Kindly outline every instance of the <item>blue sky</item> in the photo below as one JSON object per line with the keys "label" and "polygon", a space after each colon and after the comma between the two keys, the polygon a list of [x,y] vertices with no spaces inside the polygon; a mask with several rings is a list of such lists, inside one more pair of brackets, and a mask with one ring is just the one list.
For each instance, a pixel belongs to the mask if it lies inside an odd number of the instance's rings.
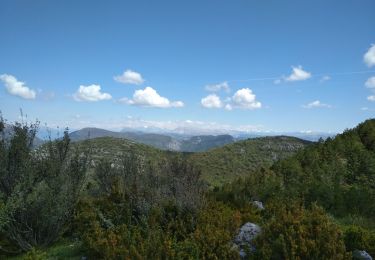
{"label": "blue sky", "polygon": [[365,0],[357,1],[36,1],[2,0],[0,5],[0,109],[4,117],[11,121],[18,120],[21,107],[31,120],[36,118],[50,126],[77,128],[89,126],[117,129],[124,127],[154,126],[170,129],[182,126],[264,131],[328,131],[339,132],[375,115],[375,74],[375,33],[375,1]]}

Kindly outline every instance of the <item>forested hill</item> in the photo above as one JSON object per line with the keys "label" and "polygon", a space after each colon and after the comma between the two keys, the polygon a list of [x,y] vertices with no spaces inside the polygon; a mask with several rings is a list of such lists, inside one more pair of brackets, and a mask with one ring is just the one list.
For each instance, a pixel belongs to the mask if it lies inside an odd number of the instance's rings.
{"label": "forested hill", "polygon": [[328,138],[325,142],[320,142],[301,151],[294,156],[278,162],[273,166],[273,170],[282,178],[287,192],[291,195],[297,194],[306,199],[308,203],[317,201],[327,209],[336,215],[341,216],[350,214],[371,217],[375,216],[375,119],[371,119],[360,124],[355,128],[344,132],[333,139]]}
{"label": "forested hill", "polygon": [[[347,130],[333,139],[329,139],[311,145],[301,150],[291,157],[278,161],[268,170],[262,170],[226,185],[216,193],[216,197],[229,205],[237,205],[240,209],[254,199],[262,201],[268,209],[260,222],[264,233],[257,239],[256,244],[258,250],[256,259],[271,259],[288,258],[291,254],[298,255],[303,259],[322,259],[321,254],[331,252],[331,259],[350,259],[352,254],[354,259],[373,259],[364,257],[368,253],[374,257],[375,253],[375,119],[370,119],[360,124],[354,129]],[[321,239],[325,236],[330,237],[325,243],[329,240],[329,247],[324,247]],[[324,219],[325,223],[322,228],[317,228],[318,223]],[[344,248],[350,254],[342,254]],[[320,218],[315,214],[320,211]],[[306,214],[313,214],[311,219]],[[309,249],[303,250],[307,244]],[[283,248],[289,248],[285,252]],[[322,209],[316,211],[317,207]]]}
{"label": "forested hill", "polygon": [[[264,137],[251,139],[240,141],[210,150],[206,152],[187,154],[186,155],[191,164],[196,166],[202,173],[201,178],[213,186],[221,185],[234,180],[240,176],[245,176],[260,168],[268,168],[277,160],[285,158],[292,155],[298,150],[310,144],[311,142],[292,137],[280,136],[276,137]],[[118,161],[126,154],[133,153],[144,158],[145,162],[150,163],[157,164],[173,156],[183,155],[178,152],[164,151],[133,141],[127,139],[110,137],[100,137],[77,142],[72,145],[77,146],[90,147],[92,159],[96,162],[103,159]]]}
{"label": "forested hill", "polygon": [[162,160],[167,156],[168,152],[157,149],[150,146],[138,143],[127,139],[110,137],[97,137],[97,138],[85,140],[78,142],[73,143],[73,147],[77,147],[80,149],[90,149],[90,155],[92,160],[95,161],[106,160],[117,161],[121,160],[123,156],[128,155],[132,153],[137,156],[143,158],[148,161],[156,162]]}
{"label": "forested hill", "polygon": [[262,137],[249,139],[242,141],[240,141],[207,151],[208,152],[196,153],[190,156],[191,162],[201,169],[203,178],[208,181],[211,185],[220,186],[225,183],[235,180],[236,178],[245,176],[254,171],[262,167],[266,168],[271,166],[276,161],[291,156],[299,150],[312,143],[304,140],[293,137],[281,136],[274,137]]}

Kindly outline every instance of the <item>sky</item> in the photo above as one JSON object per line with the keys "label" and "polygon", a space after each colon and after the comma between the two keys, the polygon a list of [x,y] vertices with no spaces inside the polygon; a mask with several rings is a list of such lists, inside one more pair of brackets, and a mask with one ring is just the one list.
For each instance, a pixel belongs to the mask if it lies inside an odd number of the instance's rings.
{"label": "sky", "polygon": [[170,130],[180,127],[231,129],[245,131],[268,131],[287,132],[302,131],[341,132],[375,115],[375,0],[350,1],[237,1],[207,0],[173,1],[81,1],[1,0],[0,5],[0,112],[10,122],[20,120],[20,108],[30,121],[37,119],[51,127],[67,127],[74,129],[91,126],[117,130],[127,127],[158,127]]}

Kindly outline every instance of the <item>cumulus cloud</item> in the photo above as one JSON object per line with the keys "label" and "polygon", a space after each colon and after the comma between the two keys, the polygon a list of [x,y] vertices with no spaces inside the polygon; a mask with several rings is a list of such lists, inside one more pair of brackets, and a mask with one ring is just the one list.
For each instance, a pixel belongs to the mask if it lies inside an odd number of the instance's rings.
{"label": "cumulus cloud", "polygon": [[156,90],[150,87],[146,87],[145,89],[136,90],[133,95],[133,99],[123,98],[119,102],[126,103],[132,105],[148,107],[168,108],[173,107],[183,107],[184,103],[181,101],[174,101],[172,102],[168,99],[159,95]]}
{"label": "cumulus cloud", "polygon": [[214,94],[213,94],[206,96],[207,97],[201,99],[201,105],[206,108],[221,108],[222,106],[223,105],[221,100],[220,97]]}
{"label": "cumulus cloud", "polygon": [[231,99],[230,109],[229,110],[233,107],[235,108],[250,109],[250,110],[257,109],[261,108],[261,103],[257,101],[256,100],[256,96],[252,91],[252,90],[248,88],[244,88],[235,92],[235,93]]}
{"label": "cumulus cloud", "polygon": [[0,79],[4,84],[9,94],[13,95],[18,96],[25,99],[35,99],[36,97],[36,92],[25,85],[25,83],[17,80],[17,78],[11,75],[6,74],[2,74],[1,76],[0,74]]}
{"label": "cumulus cloud", "polygon": [[218,83],[219,84],[206,85],[205,88],[207,91],[213,92],[217,92],[223,90],[227,92],[230,92],[230,88],[228,82],[224,81],[226,82]]}
{"label": "cumulus cloud", "polygon": [[371,89],[375,89],[375,76],[371,77],[368,79],[367,80],[365,83],[365,85],[366,87]]}
{"label": "cumulus cloud", "polygon": [[230,111],[236,108],[243,109],[247,109],[252,110],[261,108],[262,106],[260,102],[256,100],[256,96],[251,89],[247,88],[243,88],[236,91],[232,97],[226,97],[223,102],[220,97],[215,94],[211,94],[201,99],[201,103],[203,107],[208,108],[223,108],[228,111]]}
{"label": "cumulus cloud", "polygon": [[371,67],[375,65],[375,44],[372,44],[370,48],[368,50],[364,55],[363,60],[364,58],[364,61],[368,67]]}
{"label": "cumulus cloud", "polygon": [[114,79],[116,81],[125,84],[130,84],[139,85],[143,84],[145,80],[143,79],[141,74],[137,72],[130,70],[125,70],[122,75],[115,76]]}
{"label": "cumulus cloud", "polygon": [[302,66],[298,66],[296,67],[292,66],[292,72],[289,76],[284,79],[287,81],[292,81],[290,82],[297,81],[301,81],[309,79],[311,77],[311,73],[304,70],[303,70]]}
{"label": "cumulus cloud", "polygon": [[369,96],[366,98],[370,101],[375,101],[375,95],[370,95],[372,96]]}
{"label": "cumulus cloud", "polygon": [[331,105],[322,103],[318,100],[314,101],[306,105],[303,105],[304,108],[309,108],[307,109],[316,108],[331,108]]}
{"label": "cumulus cloud", "polygon": [[73,96],[73,98],[77,101],[91,101],[91,102],[104,100],[108,100],[112,98],[113,97],[109,94],[107,93],[103,93],[102,94],[100,85],[96,85],[95,84],[87,86],[81,85],[80,85],[78,90],[77,91]]}

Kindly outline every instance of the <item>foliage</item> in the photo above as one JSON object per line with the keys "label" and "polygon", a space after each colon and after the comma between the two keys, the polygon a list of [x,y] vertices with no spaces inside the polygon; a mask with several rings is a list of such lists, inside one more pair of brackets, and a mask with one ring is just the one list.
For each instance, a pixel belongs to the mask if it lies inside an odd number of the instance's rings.
{"label": "foliage", "polygon": [[[88,156],[81,153],[70,153],[69,138],[66,131],[62,140],[51,141],[38,150],[32,150],[32,145],[38,125],[17,124],[13,128],[13,136],[9,139],[1,138],[0,143],[0,231],[3,237],[13,242],[14,246],[23,251],[27,251],[36,246],[46,246],[57,240],[66,227],[67,222],[71,219],[84,179]],[[1,134],[4,127],[0,127]]]}
{"label": "foliage", "polygon": [[[239,259],[238,249],[232,243],[242,224],[249,222],[258,224],[263,232],[253,241],[256,251],[248,256],[255,259],[349,259],[352,251],[358,249],[375,254],[375,154],[375,120],[368,120],[352,130],[348,130],[334,138],[311,144],[295,138],[283,137],[259,138],[236,143],[204,153],[186,154],[162,151],[126,140],[113,138],[97,138],[71,144],[66,132],[62,139],[48,142],[37,149],[31,145],[38,125],[15,124],[12,138],[0,137],[0,248],[7,257],[20,249],[29,252],[21,256],[33,259],[58,256],[62,258],[84,254],[92,259]],[[47,247],[63,236],[78,243],[74,250],[67,249],[66,245]],[[254,201],[262,201],[266,208],[262,211],[254,205]],[[0,119],[0,133],[4,132],[4,123]],[[205,181],[216,187],[211,190]],[[88,149],[92,157],[88,159]]]}
{"label": "foliage", "polygon": [[334,139],[329,139],[325,141],[306,148],[290,158],[277,162],[272,168],[281,179],[284,187],[284,193],[285,197],[303,198],[307,205],[317,202],[328,211],[338,217],[342,217],[348,215],[357,215],[367,217],[371,217],[375,216],[375,152],[371,149],[375,131],[375,120],[368,120],[352,130],[348,130]]}
{"label": "foliage", "polygon": [[311,143],[294,137],[278,136],[276,137],[267,137],[255,138],[237,142],[221,147],[210,150],[206,152],[198,153],[193,154],[190,159],[191,163],[197,166],[202,172],[202,178],[208,182],[212,186],[221,186],[224,184],[234,181],[240,177],[245,177],[250,175],[257,170],[261,168],[269,168],[275,161],[286,158],[294,154],[300,149],[301,149]]}
{"label": "foliage", "polygon": [[199,223],[194,233],[194,239],[198,245],[200,250],[200,258],[205,259],[234,259],[239,258],[238,252],[233,248],[232,241],[236,231],[240,227],[242,220],[240,212],[234,210],[222,203],[211,202],[199,215]]}
{"label": "foliage", "polygon": [[76,216],[76,229],[86,245],[95,257],[99,257],[107,259],[120,258],[129,258],[133,259],[142,258],[164,259],[178,254],[187,256],[186,250],[198,253],[196,245],[189,240],[189,236],[193,231],[196,224],[195,212],[199,210],[202,201],[203,187],[200,179],[199,172],[186,163],[181,157],[176,157],[169,162],[163,162],[163,166],[153,168],[150,162],[145,162],[142,157],[138,157],[133,152],[122,157],[121,163],[115,163],[103,160],[97,165],[95,172],[95,179],[99,184],[96,198],[89,198],[80,202]]}
{"label": "foliage", "polygon": [[346,227],[344,233],[344,237],[345,243],[347,250],[353,251],[356,250],[365,250],[371,255],[375,255],[375,233],[374,231],[370,231],[361,227],[352,225],[353,226]]}
{"label": "foliage", "polygon": [[339,229],[325,213],[323,209],[315,205],[310,209],[305,209],[300,205],[293,203],[287,206],[279,201],[268,203],[266,220],[262,229],[262,233],[256,240],[255,244],[257,249],[253,258],[264,259],[350,259],[350,254],[346,253],[343,239],[343,235]]}

